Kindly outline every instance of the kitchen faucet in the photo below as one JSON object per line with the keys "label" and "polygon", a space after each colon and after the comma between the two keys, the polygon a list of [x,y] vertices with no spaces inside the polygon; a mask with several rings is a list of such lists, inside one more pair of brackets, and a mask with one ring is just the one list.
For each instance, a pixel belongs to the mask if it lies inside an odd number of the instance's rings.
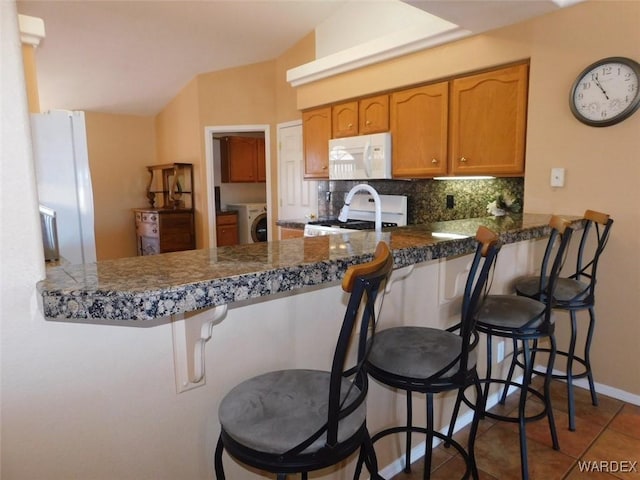
{"label": "kitchen faucet", "polygon": [[381,234],[382,224],[381,200],[379,194],[374,188],[367,184],[358,184],[349,191],[345,199],[345,203],[337,219],[342,222],[346,222],[348,218],[350,204],[355,194],[359,191],[364,190],[370,193],[374,201],[375,207],[375,231],[377,235]]}

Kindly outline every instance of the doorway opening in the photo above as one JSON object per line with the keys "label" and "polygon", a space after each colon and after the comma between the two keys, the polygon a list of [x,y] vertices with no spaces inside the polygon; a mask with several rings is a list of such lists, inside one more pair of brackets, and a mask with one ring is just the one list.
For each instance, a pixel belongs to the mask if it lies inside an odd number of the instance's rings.
{"label": "doorway opening", "polygon": [[[217,246],[216,235],[216,213],[230,204],[247,203],[265,203],[267,208],[267,226],[272,224],[271,186],[270,125],[260,124],[258,125],[234,125],[212,126],[205,127],[206,186],[206,190],[208,205],[208,239],[210,248]],[[237,135],[250,137],[255,136],[264,138],[266,181],[253,183],[223,183],[220,167],[220,138],[232,135]],[[267,228],[267,241],[272,239],[272,229]]]}

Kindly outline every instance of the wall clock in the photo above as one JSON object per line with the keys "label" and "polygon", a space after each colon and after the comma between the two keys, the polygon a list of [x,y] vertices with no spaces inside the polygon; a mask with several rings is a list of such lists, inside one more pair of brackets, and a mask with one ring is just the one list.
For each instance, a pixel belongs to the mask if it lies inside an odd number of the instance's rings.
{"label": "wall clock", "polygon": [[609,57],[597,61],[587,67],[580,73],[571,87],[569,103],[573,115],[582,122],[590,126],[601,127],[613,125],[627,118],[635,112],[640,105],[640,64],[632,59],[621,57]]}

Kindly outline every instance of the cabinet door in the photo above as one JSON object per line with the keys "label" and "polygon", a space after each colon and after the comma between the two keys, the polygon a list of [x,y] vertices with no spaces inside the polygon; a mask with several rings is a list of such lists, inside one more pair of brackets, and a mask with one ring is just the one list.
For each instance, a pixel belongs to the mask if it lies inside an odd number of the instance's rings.
{"label": "cabinet door", "polygon": [[195,249],[195,239],[194,218],[192,212],[183,212],[179,213],[167,212],[162,212],[159,217],[160,219],[160,253]]}
{"label": "cabinet door", "polygon": [[256,147],[257,139],[252,137],[230,136],[223,138],[221,142],[221,174],[223,182],[257,182],[257,149]]}
{"label": "cabinet door", "polygon": [[452,80],[451,98],[450,129],[451,174],[463,175],[494,174],[507,175],[524,175],[525,138],[527,107],[528,65],[524,64]]}
{"label": "cabinet door", "polygon": [[358,117],[359,123],[359,134],[369,134],[389,131],[389,95],[379,95],[381,96],[372,97],[360,100],[358,107],[359,107]]}
{"label": "cabinet door", "polygon": [[289,228],[283,227],[279,227],[280,231],[280,238],[281,240],[293,238],[302,238],[304,235],[304,231],[301,229]]}
{"label": "cabinet door", "polygon": [[266,182],[266,170],[265,147],[265,142],[264,138],[256,138],[256,148],[257,176],[257,182]]}
{"label": "cabinet door", "polygon": [[304,173],[304,178],[328,178],[328,142],[331,136],[331,107],[325,107],[309,111],[303,112],[302,116],[303,126],[303,141],[305,170]]}
{"label": "cabinet door", "polygon": [[448,82],[442,82],[435,84],[404,90],[392,93],[390,101],[390,124],[392,136],[392,172],[394,177],[407,178],[426,178],[447,174],[447,128]]}
{"label": "cabinet door", "polygon": [[239,239],[238,228],[237,224],[227,224],[225,225],[218,225],[216,228],[216,241],[218,247],[223,246],[236,245],[239,243]]}
{"label": "cabinet door", "polygon": [[339,138],[358,135],[358,102],[354,101],[335,105],[331,107],[332,113],[332,138]]}

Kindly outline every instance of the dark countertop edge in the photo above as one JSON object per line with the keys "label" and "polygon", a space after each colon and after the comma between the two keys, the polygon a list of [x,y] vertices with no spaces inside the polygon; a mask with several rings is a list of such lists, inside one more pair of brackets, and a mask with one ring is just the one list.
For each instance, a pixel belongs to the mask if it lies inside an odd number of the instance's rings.
{"label": "dark countertop edge", "polygon": [[[37,287],[43,298],[44,312],[46,319],[103,323],[99,320],[146,321],[222,305],[339,281],[349,265],[366,262],[372,258],[372,253],[361,254],[348,257],[283,268],[279,267],[269,270],[154,290],[133,292],[124,290],[114,291],[93,290],[89,291],[77,290],[70,292]],[[427,245],[423,244],[393,250],[394,268],[399,268],[436,259],[469,254],[476,248],[473,236],[461,239],[439,240]],[[531,227],[510,229],[506,228],[499,233],[502,243],[507,244],[548,236],[549,226],[539,224]],[[449,230],[468,234],[472,225],[455,227],[455,222],[466,222],[472,224],[475,232],[477,225],[493,226],[490,217],[460,221],[440,222],[434,225],[449,224]],[[429,235],[428,225],[401,227],[393,230],[405,237],[413,236],[418,239]],[[582,228],[582,218],[571,216],[572,227]],[[320,279],[311,272],[322,265],[326,269]],[[287,282],[286,275],[295,275],[300,282]],[[239,289],[243,294],[236,296]]]}

